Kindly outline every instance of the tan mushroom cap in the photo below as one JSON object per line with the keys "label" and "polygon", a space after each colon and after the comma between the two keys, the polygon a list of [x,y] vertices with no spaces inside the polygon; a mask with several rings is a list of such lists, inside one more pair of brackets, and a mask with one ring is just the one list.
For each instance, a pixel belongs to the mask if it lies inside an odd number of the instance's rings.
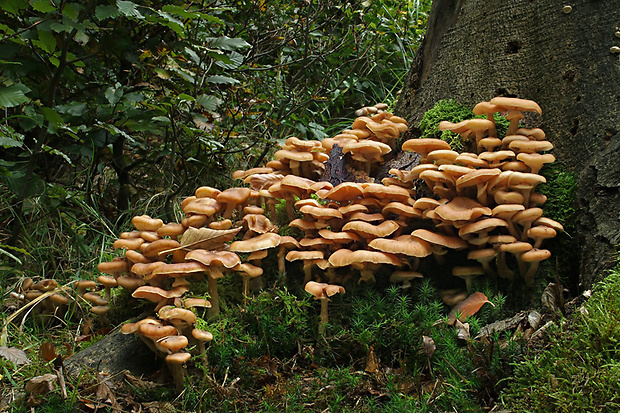
{"label": "tan mushroom cap", "polygon": [[344,231],[352,231],[364,238],[368,238],[385,237],[395,232],[400,227],[395,221],[387,220],[378,225],[374,225],[370,223],[362,221],[351,221],[344,225],[342,229]]}
{"label": "tan mushroom cap", "polygon": [[109,288],[111,287],[115,287],[118,285],[116,280],[117,279],[112,276],[110,276],[102,275],[97,277],[97,282]]}
{"label": "tan mushroom cap", "polygon": [[118,287],[119,286],[127,290],[132,291],[141,286],[145,284],[145,281],[141,278],[129,277],[125,276],[121,276],[117,278]]}
{"label": "tan mushroom cap", "polygon": [[252,278],[257,277],[263,274],[263,269],[261,268],[248,263],[241,263],[237,265],[232,269],[238,272],[243,273],[247,275]]}
{"label": "tan mushroom cap", "polygon": [[179,308],[171,306],[167,306],[161,308],[158,312],[158,317],[163,320],[170,321],[174,323],[174,321],[181,321],[189,325],[193,325],[196,321],[196,317],[194,313],[187,309]]}
{"label": "tan mushroom cap", "polygon": [[160,261],[150,263],[138,263],[134,264],[131,268],[131,272],[139,276],[142,276],[150,274],[157,268],[167,263]]}
{"label": "tan mushroom cap", "polygon": [[184,262],[168,264],[163,265],[156,268],[152,271],[152,275],[156,276],[181,277],[193,275],[203,274],[207,271],[208,267],[201,263],[196,261],[191,261],[189,262]]}
{"label": "tan mushroom cap", "polygon": [[197,198],[189,202],[182,208],[183,212],[187,215],[193,214],[204,215],[209,217],[220,211],[221,205],[217,200],[213,198],[204,197],[202,198]]}
{"label": "tan mushroom cap", "polygon": [[275,159],[281,161],[290,160],[294,161],[303,162],[311,162],[314,158],[312,153],[308,151],[301,152],[296,150],[286,150],[282,149],[277,151],[274,155]]}
{"label": "tan mushroom cap", "polygon": [[156,341],[169,336],[176,336],[178,333],[177,329],[171,325],[165,325],[150,323],[143,323],[138,325],[137,324],[137,329],[135,332],[140,335],[142,335],[154,341]]}
{"label": "tan mushroom cap", "polygon": [[460,238],[459,237],[436,233],[425,229],[417,229],[412,232],[412,237],[420,239],[426,241],[431,244],[452,249],[460,249],[467,248],[468,245],[466,241]]}
{"label": "tan mushroom cap", "polygon": [[91,292],[87,292],[82,295],[84,299],[97,306],[104,306],[108,304],[108,300],[100,296],[99,294]]}
{"label": "tan mushroom cap", "polygon": [[363,196],[367,198],[375,198],[381,200],[397,201],[398,202],[407,203],[411,197],[410,192],[406,189],[395,185],[387,186],[380,184],[372,183],[363,185]]}
{"label": "tan mushroom cap", "polygon": [[324,253],[321,251],[312,250],[310,251],[306,251],[292,250],[287,253],[286,258],[287,261],[295,261],[299,260],[304,261],[315,260],[324,258]]}
{"label": "tan mushroom cap", "polygon": [[149,244],[142,252],[145,257],[152,258],[157,258],[167,253],[165,251],[176,249],[182,245],[177,241],[172,239],[161,239],[156,241]]}
{"label": "tan mushroom cap", "polygon": [[398,202],[391,202],[382,209],[382,214],[387,217],[389,213],[390,214],[394,214],[398,216],[410,218],[422,218],[422,214],[420,210],[408,205]]}
{"label": "tan mushroom cap", "polygon": [[507,225],[505,220],[498,218],[488,218],[473,222],[465,225],[459,229],[459,236],[464,239],[470,239],[476,235],[482,235],[487,236],[486,234],[491,231],[498,227],[506,227]]}
{"label": "tan mushroom cap", "polygon": [[499,111],[514,110],[527,111],[531,111],[542,115],[542,111],[539,105],[535,102],[531,100],[522,99],[518,98],[504,97],[496,97],[490,100],[490,104],[495,105],[498,112]]}
{"label": "tan mushroom cap", "polygon": [[186,260],[198,262],[206,266],[217,265],[227,268],[232,268],[242,262],[239,256],[233,252],[229,251],[209,251],[202,249],[197,249],[187,253]]}
{"label": "tan mushroom cap", "polygon": [[337,209],[320,206],[320,207],[309,205],[304,205],[298,210],[303,214],[312,216],[315,219],[321,220],[336,219],[342,219],[342,213]]}
{"label": "tan mushroom cap", "polygon": [[549,258],[551,256],[551,252],[549,250],[543,249],[532,248],[521,255],[521,260],[525,262],[529,262],[533,263],[542,261]]}
{"label": "tan mushroom cap", "polygon": [[266,249],[273,248],[278,246],[280,242],[280,236],[275,233],[265,233],[247,240],[243,241],[237,241],[233,242],[230,246],[230,250],[236,252],[247,253]]}
{"label": "tan mushroom cap", "polygon": [[132,217],[132,223],[137,230],[142,231],[155,231],[163,225],[163,221],[160,219],[154,219],[147,215],[143,215],[139,216]]}
{"label": "tan mushroom cap", "polygon": [[411,139],[403,143],[402,150],[416,152],[421,154],[424,156],[433,151],[438,150],[451,150],[450,145],[446,142],[440,139],[424,138],[420,139]]}
{"label": "tan mushroom cap", "polygon": [[204,308],[211,308],[211,303],[207,299],[199,298],[186,298],[183,302],[183,307],[187,308],[188,309],[199,307]]}
{"label": "tan mushroom cap", "polygon": [[253,168],[246,170],[237,170],[232,173],[232,178],[235,179],[239,179],[244,180],[248,177],[252,175],[259,174],[269,174],[273,172],[274,172],[273,168],[265,167],[256,167],[258,168]]}
{"label": "tan mushroom cap", "polygon": [[423,278],[422,274],[416,271],[394,271],[388,280],[392,283],[396,283],[403,282],[403,287],[411,286],[409,282],[413,279],[419,278]]}
{"label": "tan mushroom cap", "polygon": [[397,266],[401,264],[400,260],[397,256],[393,254],[376,251],[357,250],[353,251],[346,249],[340,249],[332,254],[329,258],[329,263],[335,267],[341,267],[356,264],[372,263],[373,264],[389,264]]}
{"label": "tan mushroom cap", "polygon": [[335,243],[341,243],[356,242],[360,240],[360,237],[355,233],[350,231],[334,232],[328,229],[321,229],[318,233],[321,237],[334,242]]}
{"label": "tan mushroom cap", "polygon": [[420,238],[413,237],[412,235],[402,235],[393,239],[378,238],[373,240],[368,243],[368,246],[376,250],[393,254],[398,254],[421,258],[430,255],[432,252],[432,247],[428,242]]}
{"label": "tan mushroom cap", "polygon": [[156,343],[158,346],[173,352],[177,352],[182,349],[186,347],[189,343],[187,337],[180,335],[175,335],[171,336],[168,336],[158,339]]}
{"label": "tan mushroom cap", "polygon": [[98,270],[103,273],[115,276],[129,271],[129,264],[127,260],[122,258],[120,259],[115,259],[109,262],[102,262],[98,264]]}
{"label": "tan mushroom cap", "polygon": [[192,336],[197,340],[204,342],[211,342],[213,339],[213,334],[205,330],[197,329],[196,328],[192,330]]}
{"label": "tan mushroom cap", "polygon": [[124,249],[137,250],[145,242],[143,238],[139,237],[137,238],[123,238],[115,240],[113,244],[113,249]]}
{"label": "tan mushroom cap", "polygon": [[308,281],[305,286],[305,291],[311,294],[316,299],[326,299],[338,293],[343,294],[345,293],[345,289],[342,286],[316,282],[312,281]]}
{"label": "tan mushroom cap", "polygon": [[349,182],[345,182],[338,185],[331,190],[326,194],[324,199],[328,199],[340,202],[346,201],[350,201],[363,195],[363,190],[360,184]]}
{"label": "tan mushroom cap", "polygon": [[434,208],[437,215],[443,219],[449,221],[471,221],[478,218],[483,215],[491,215],[491,209],[482,205],[478,202],[470,198],[457,196],[454,199],[447,203]]}
{"label": "tan mushroom cap", "polygon": [[508,147],[512,150],[518,153],[532,153],[539,152],[548,151],[553,149],[553,144],[548,141],[535,141],[529,140],[525,141],[519,140],[515,140],[510,143]]}
{"label": "tan mushroom cap", "polygon": [[190,353],[182,352],[178,352],[171,354],[167,355],[165,359],[166,363],[174,365],[181,365],[185,363],[191,359],[191,355]]}

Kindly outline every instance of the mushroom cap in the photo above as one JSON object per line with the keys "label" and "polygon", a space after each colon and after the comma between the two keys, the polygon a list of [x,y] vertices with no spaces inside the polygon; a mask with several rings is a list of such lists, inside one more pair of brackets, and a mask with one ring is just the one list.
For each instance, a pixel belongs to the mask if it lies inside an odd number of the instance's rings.
{"label": "mushroom cap", "polygon": [[395,232],[400,227],[395,221],[387,220],[378,225],[374,225],[370,223],[362,221],[351,221],[344,225],[342,229],[344,231],[352,231],[364,238],[370,238],[385,237]]}
{"label": "mushroom cap", "polygon": [[172,239],[161,239],[156,241],[149,244],[142,252],[145,257],[152,258],[158,258],[167,251],[175,249],[182,245],[177,241]]}
{"label": "mushroom cap", "polygon": [[263,274],[263,269],[261,268],[248,263],[241,263],[232,268],[236,271],[245,274],[252,278],[257,277]]}
{"label": "mushroom cap", "polygon": [[108,300],[102,297],[97,293],[89,292],[87,292],[82,295],[84,299],[97,306],[103,306],[108,304]]}
{"label": "mushroom cap", "polygon": [[380,184],[374,183],[363,185],[363,196],[367,198],[375,198],[380,200],[399,201],[397,202],[407,203],[411,197],[410,193],[407,189],[394,185],[387,186]]}
{"label": "mushroom cap", "polygon": [[528,238],[537,239],[548,239],[553,238],[558,234],[553,228],[546,226],[542,225],[538,225],[530,228],[527,233]]}
{"label": "mushroom cap", "polygon": [[525,262],[539,262],[549,258],[551,256],[551,252],[549,250],[543,249],[532,248],[521,255],[521,260]]}
{"label": "mushroom cap", "polygon": [[468,239],[477,234],[487,233],[500,226],[505,227],[507,226],[506,222],[502,219],[498,218],[488,218],[473,222],[465,225],[459,229],[459,236],[464,239]]}
{"label": "mushroom cap", "polygon": [[443,219],[449,221],[470,221],[478,218],[483,215],[491,215],[492,212],[490,208],[485,207],[476,201],[470,198],[457,196],[454,199],[447,203],[434,208],[437,215]]}
{"label": "mushroom cap", "polygon": [[140,335],[142,335],[154,341],[170,336],[176,336],[178,333],[177,329],[171,325],[166,325],[151,323],[144,323],[137,325],[137,329],[135,332]]}
{"label": "mushroom cap", "polygon": [[191,261],[189,262],[183,262],[177,263],[165,264],[156,268],[152,272],[152,276],[158,276],[181,277],[197,274],[202,274],[207,271],[208,267],[201,263],[196,261]]}
{"label": "mushroom cap", "polygon": [[242,262],[239,256],[233,252],[229,251],[209,251],[202,249],[197,249],[189,252],[185,255],[186,260],[198,262],[206,266],[217,265],[227,268],[231,268]]}
{"label": "mushroom cap", "polygon": [[334,232],[328,229],[322,229],[318,232],[321,237],[334,242],[339,243],[356,242],[360,240],[360,237],[355,233],[351,231]]}
{"label": "mushroom cap", "polygon": [[121,238],[114,241],[113,246],[114,249],[126,249],[137,250],[145,241],[140,236],[135,238]]}
{"label": "mushroom cap", "polygon": [[475,275],[484,275],[485,273],[484,269],[482,267],[476,266],[455,266],[452,270],[452,275],[458,277],[465,277]]}
{"label": "mushroom cap", "polygon": [[162,261],[156,261],[151,263],[138,263],[134,264],[131,268],[131,272],[139,276],[142,276],[150,274],[157,268],[161,266],[167,264]]}
{"label": "mushroom cap", "polygon": [[286,261],[294,261],[301,260],[306,261],[310,260],[323,259],[325,254],[321,251],[309,250],[311,251],[304,251],[294,250],[288,252],[286,256]]}
{"label": "mushroom cap", "polygon": [[208,300],[201,298],[188,298],[184,300],[183,301],[183,306],[188,309],[198,307],[207,308],[211,308],[211,304]]}
{"label": "mushroom cap", "polygon": [[430,138],[421,138],[419,139],[411,139],[404,142],[402,146],[402,150],[416,152],[425,155],[432,151],[439,150],[452,150],[449,144],[443,140]]}
{"label": "mushroom cap", "polygon": [[182,211],[187,215],[193,214],[204,215],[209,217],[220,211],[222,206],[217,200],[213,198],[204,197],[202,198],[197,198],[189,202],[183,206]]}
{"label": "mushroom cap", "polygon": [[426,257],[432,253],[432,247],[428,242],[422,239],[413,237],[412,235],[402,235],[393,239],[378,238],[373,240],[368,243],[368,246],[376,250],[393,254],[400,254],[415,257]]}
{"label": "mushroom cap", "polygon": [[178,352],[176,353],[170,354],[166,356],[165,360],[167,364],[180,365],[184,364],[185,363],[190,360],[191,356],[191,354],[190,353],[182,352]]}
{"label": "mushroom cap", "polygon": [[420,210],[408,205],[398,202],[391,202],[382,209],[382,213],[385,217],[389,214],[394,214],[401,217],[416,218],[422,218],[422,214]]}
{"label": "mushroom cap", "polygon": [[[201,186],[195,190],[195,196],[198,198],[216,198],[219,193],[222,193],[219,189],[208,186]],[[261,169],[265,169],[266,168],[261,168]]]}
{"label": "mushroom cap", "polygon": [[396,283],[405,281],[409,281],[413,279],[419,278],[423,278],[422,274],[416,271],[394,271],[390,277],[389,281],[392,283]]}
{"label": "mushroom cap", "polygon": [[213,340],[213,334],[209,332],[204,330],[198,329],[193,329],[191,335],[196,339],[203,342],[209,342]]}
{"label": "mushroom cap", "polygon": [[119,286],[125,289],[132,291],[141,286],[145,284],[145,281],[141,278],[131,277],[125,276],[121,276],[117,278],[117,282]]}
{"label": "mushroom cap", "polygon": [[237,204],[245,202],[251,195],[251,189],[243,187],[238,187],[234,188],[229,188],[219,193],[215,199],[219,202],[226,203],[235,203]]}
{"label": "mushroom cap", "polygon": [[167,320],[171,321],[178,320],[182,321],[189,325],[193,325],[196,321],[196,315],[191,311],[187,309],[179,308],[171,306],[167,306],[161,308],[158,313],[158,317],[163,320]]}
{"label": "mushroom cap", "polygon": [[462,249],[468,246],[467,242],[459,237],[436,233],[425,229],[417,229],[412,232],[411,236],[425,241],[431,244],[440,246],[452,249]]}
{"label": "mushroom cap", "polygon": [[532,111],[542,115],[542,111],[539,105],[535,102],[531,100],[522,99],[518,98],[504,97],[494,97],[489,103],[496,106],[497,111],[517,110],[524,111]]}
{"label": "mushroom cap", "polygon": [[334,219],[342,219],[342,213],[337,210],[339,209],[330,208],[321,206],[321,207],[314,206],[310,205],[304,205],[298,210],[303,214],[312,216],[314,219],[323,220]]}
{"label": "mushroom cap", "polygon": [[244,180],[252,175],[261,174],[269,174],[273,172],[273,168],[265,167],[256,167],[258,168],[253,168],[246,170],[237,170],[232,173],[232,178],[235,179],[239,179]]}
{"label": "mushroom cap", "polygon": [[376,251],[357,250],[353,251],[346,249],[340,249],[332,254],[329,258],[330,264],[335,267],[341,267],[356,264],[362,264],[366,263],[375,264],[389,264],[397,266],[401,264],[400,260],[397,256],[393,254]]}
{"label": "mushroom cap", "polygon": [[230,250],[236,252],[246,253],[277,247],[280,242],[280,236],[275,233],[265,233],[247,240],[243,241],[237,241],[233,242],[230,246]]}
{"label": "mushroom cap", "polygon": [[189,343],[187,337],[180,335],[174,335],[170,336],[166,336],[159,339],[156,342],[157,345],[173,352],[177,352],[182,349],[186,347]]}
{"label": "mushroom cap", "polygon": [[305,285],[305,291],[313,295],[315,299],[325,299],[339,293],[344,295],[345,289],[341,286],[337,285],[333,285],[325,283],[321,283],[310,281]]}
{"label": "mushroom cap", "polygon": [[142,231],[156,231],[159,227],[163,226],[163,221],[160,219],[154,219],[147,215],[142,215],[140,216],[136,216],[132,218],[132,223],[137,230]]}
{"label": "mushroom cap", "polygon": [[351,182],[345,182],[336,186],[332,189],[326,194],[324,199],[328,199],[340,202],[346,201],[350,201],[358,197],[362,196],[363,192],[361,185]]}
{"label": "mushroom cap", "polygon": [[533,248],[532,245],[526,242],[517,241],[512,243],[504,244],[500,245],[499,248],[500,251],[508,252],[517,254],[531,250]]}

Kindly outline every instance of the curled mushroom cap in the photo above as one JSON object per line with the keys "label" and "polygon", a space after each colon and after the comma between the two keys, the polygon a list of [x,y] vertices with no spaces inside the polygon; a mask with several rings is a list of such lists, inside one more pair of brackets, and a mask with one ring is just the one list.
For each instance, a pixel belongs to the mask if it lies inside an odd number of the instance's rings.
{"label": "curled mushroom cap", "polygon": [[243,241],[237,241],[233,242],[230,246],[230,250],[236,252],[240,252],[244,253],[251,252],[273,248],[278,246],[280,242],[280,236],[275,233],[266,233],[259,236]]}
{"label": "curled mushroom cap", "polygon": [[132,223],[137,230],[142,231],[155,231],[163,225],[163,221],[160,219],[154,219],[147,215],[136,216],[136,217],[132,218]]}
{"label": "curled mushroom cap", "polygon": [[324,283],[320,283],[312,281],[309,281],[305,286],[305,291],[313,295],[315,299],[325,299],[339,293],[344,295],[345,290],[342,286],[336,285],[332,285]]}

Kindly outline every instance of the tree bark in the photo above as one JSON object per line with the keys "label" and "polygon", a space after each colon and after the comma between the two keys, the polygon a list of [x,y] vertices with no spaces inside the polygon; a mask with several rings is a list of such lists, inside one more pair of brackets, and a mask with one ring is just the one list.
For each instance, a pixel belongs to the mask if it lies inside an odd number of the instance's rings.
{"label": "tree bark", "polygon": [[[413,66],[405,81],[395,112],[406,118],[414,130],[425,112],[441,99],[455,99],[461,103],[473,105],[497,96],[508,96],[534,100],[542,107],[543,116],[527,116],[525,122],[528,127],[541,127],[554,145],[556,159],[579,177],[575,205],[578,209],[576,233],[570,234],[572,241],[579,252],[574,269],[583,287],[587,288],[608,268],[615,264],[612,254],[620,239],[620,68],[619,55],[610,49],[619,45],[620,9],[615,1],[596,1],[568,2],[556,0],[435,0],[429,16],[427,34],[419,49]],[[572,10],[564,9],[570,3]]]}

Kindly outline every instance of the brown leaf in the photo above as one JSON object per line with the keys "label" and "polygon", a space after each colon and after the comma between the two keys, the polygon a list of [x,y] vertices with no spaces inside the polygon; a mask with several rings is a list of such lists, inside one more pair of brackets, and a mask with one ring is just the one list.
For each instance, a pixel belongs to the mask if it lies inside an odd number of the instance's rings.
{"label": "brown leaf", "polygon": [[216,230],[209,228],[199,228],[189,227],[183,234],[180,242],[181,248],[194,249],[219,250],[223,248],[225,242],[231,241],[242,228],[240,227],[228,230]]}
{"label": "brown leaf", "polygon": [[436,346],[433,339],[431,337],[427,336],[422,336],[422,348],[424,353],[430,358],[434,353],[436,349]]}
{"label": "brown leaf", "polygon": [[368,353],[366,362],[366,366],[365,371],[369,373],[376,373],[378,370],[378,360],[372,346],[371,346]]}
{"label": "brown leaf", "polygon": [[52,373],[39,376],[35,377],[31,379],[27,382],[25,386],[25,390],[35,395],[40,395],[45,394],[53,390],[54,386],[53,385],[57,380],[57,375]]}
{"label": "brown leaf", "polygon": [[6,359],[11,362],[15,365],[22,365],[22,364],[26,365],[30,363],[30,361],[26,354],[23,350],[13,347],[0,346],[0,356]]}
{"label": "brown leaf", "polygon": [[51,361],[55,359],[58,355],[55,348],[53,344],[48,342],[46,342],[41,345],[40,354],[41,352],[41,357],[43,358],[47,361]]}
{"label": "brown leaf", "polygon": [[494,306],[483,293],[479,292],[475,292],[468,297],[464,300],[458,303],[452,310],[448,316],[448,323],[452,325],[457,318],[461,321],[465,321],[468,317],[473,315],[479,311],[482,306],[486,303],[488,303]]}

